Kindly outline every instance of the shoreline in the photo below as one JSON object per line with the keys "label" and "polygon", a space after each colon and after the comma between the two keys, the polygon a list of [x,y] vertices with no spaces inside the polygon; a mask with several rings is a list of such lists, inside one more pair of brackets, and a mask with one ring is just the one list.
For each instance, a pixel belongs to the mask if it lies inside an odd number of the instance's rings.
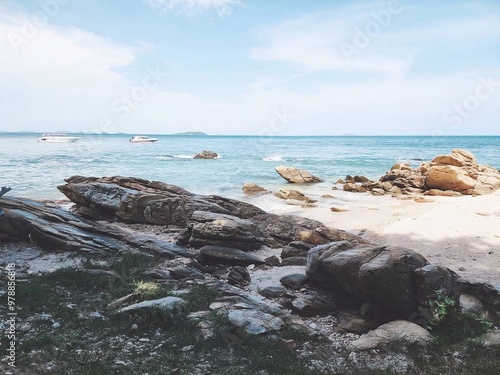
{"label": "shoreline", "polygon": [[[386,196],[374,196],[368,193],[354,193],[331,189],[331,185],[322,184],[308,185],[281,183],[273,186],[273,193],[283,188],[296,188],[312,199],[318,200],[310,207],[302,207],[303,202],[289,201],[278,198],[272,194],[258,195],[246,195],[242,193],[231,198],[252,204],[270,213],[281,215],[294,215],[316,220],[327,226],[343,230],[362,237],[374,244],[406,247],[423,255],[430,263],[447,266],[460,276],[469,280],[498,283],[500,272],[500,208],[500,190],[488,195],[474,196],[442,197],[438,196],[426,197],[423,203],[414,200],[417,196],[407,196],[403,199]],[[73,204],[66,200],[45,200],[68,208]],[[330,207],[342,208],[344,212],[331,212]],[[324,198],[325,193],[333,198]]]}

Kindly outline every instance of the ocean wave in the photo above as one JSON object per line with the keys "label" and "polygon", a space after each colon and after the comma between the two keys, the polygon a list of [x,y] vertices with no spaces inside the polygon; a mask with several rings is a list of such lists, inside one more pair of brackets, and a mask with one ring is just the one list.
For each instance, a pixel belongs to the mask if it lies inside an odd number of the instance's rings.
{"label": "ocean wave", "polygon": [[172,156],[175,158],[182,159],[193,159],[195,155],[194,154],[192,155],[178,154],[180,155],[176,155]]}
{"label": "ocean wave", "polygon": [[174,158],[174,156],[170,155],[155,155],[154,158],[158,160],[169,160]]}
{"label": "ocean wave", "polygon": [[273,156],[265,157],[261,160],[266,161],[274,161],[272,162],[282,161],[284,160],[282,156],[278,155],[271,155]]}

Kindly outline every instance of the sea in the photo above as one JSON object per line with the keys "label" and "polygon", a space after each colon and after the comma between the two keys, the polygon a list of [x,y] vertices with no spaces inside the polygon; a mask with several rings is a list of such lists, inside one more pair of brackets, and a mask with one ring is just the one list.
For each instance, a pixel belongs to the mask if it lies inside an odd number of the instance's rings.
{"label": "sea", "polygon": [[[405,162],[415,166],[438,155],[450,153],[453,149],[460,148],[472,151],[480,163],[500,168],[500,136],[267,136],[148,135],[155,138],[159,138],[158,142],[144,144],[130,143],[131,134],[79,135],[80,139],[73,143],[40,143],[36,141],[40,134],[21,133],[0,133],[0,186],[12,187],[11,195],[42,199],[61,199],[65,197],[56,189],[58,185],[64,184],[64,179],[74,175],[93,176],[131,176],[178,185],[194,193],[219,195],[235,198],[242,197],[242,187],[245,182],[252,182],[271,190],[285,186],[286,182],[273,169],[279,165],[293,166],[304,169],[325,180],[323,186],[330,186],[347,175],[363,175],[371,179],[378,179],[396,163]],[[215,151],[220,157],[212,160],[193,159],[193,155],[204,150]]]}

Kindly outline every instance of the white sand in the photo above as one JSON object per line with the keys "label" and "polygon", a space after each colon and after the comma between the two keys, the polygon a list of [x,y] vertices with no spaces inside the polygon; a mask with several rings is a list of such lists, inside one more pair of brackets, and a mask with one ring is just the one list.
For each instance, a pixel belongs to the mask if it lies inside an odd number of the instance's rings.
{"label": "white sand", "polygon": [[[329,226],[360,234],[372,243],[401,246],[415,250],[425,256],[431,263],[444,265],[450,268],[466,279],[480,280],[498,284],[500,280],[500,191],[489,195],[474,197],[469,196],[453,197],[427,197],[430,203],[418,203],[413,200],[402,200],[386,196],[377,197],[367,193],[349,193],[342,191],[332,191],[331,186],[325,183],[309,186],[286,185],[287,188],[294,188],[303,192],[308,196],[318,200],[316,207],[308,208],[290,205],[271,195],[256,197],[238,197],[268,211],[278,214],[294,214],[318,220]],[[344,212],[333,212],[328,209],[332,206],[348,210]],[[332,194],[335,198],[320,198],[324,194]],[[265,187],[276,191],[276,187]]]}

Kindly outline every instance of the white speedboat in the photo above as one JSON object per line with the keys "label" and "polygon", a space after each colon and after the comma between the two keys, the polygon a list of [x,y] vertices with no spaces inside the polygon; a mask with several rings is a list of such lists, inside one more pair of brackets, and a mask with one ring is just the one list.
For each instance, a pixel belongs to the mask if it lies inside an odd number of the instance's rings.
{"label": "white speedboat", "polygon": [[73,142],[77,141],[80,137],[68,136],[67,134],[61,133],[52,133],[50,134],[43,134],[41,138],[38,138],[38,142],[57,143],[62,143]]}
{"label": "white speedboat", "polygon": [[130,141],[128,142],[135,143],[150,143],[158,141],[158,139],[156,138],[152,138],[145,136],[134,136],[128,140]]}

